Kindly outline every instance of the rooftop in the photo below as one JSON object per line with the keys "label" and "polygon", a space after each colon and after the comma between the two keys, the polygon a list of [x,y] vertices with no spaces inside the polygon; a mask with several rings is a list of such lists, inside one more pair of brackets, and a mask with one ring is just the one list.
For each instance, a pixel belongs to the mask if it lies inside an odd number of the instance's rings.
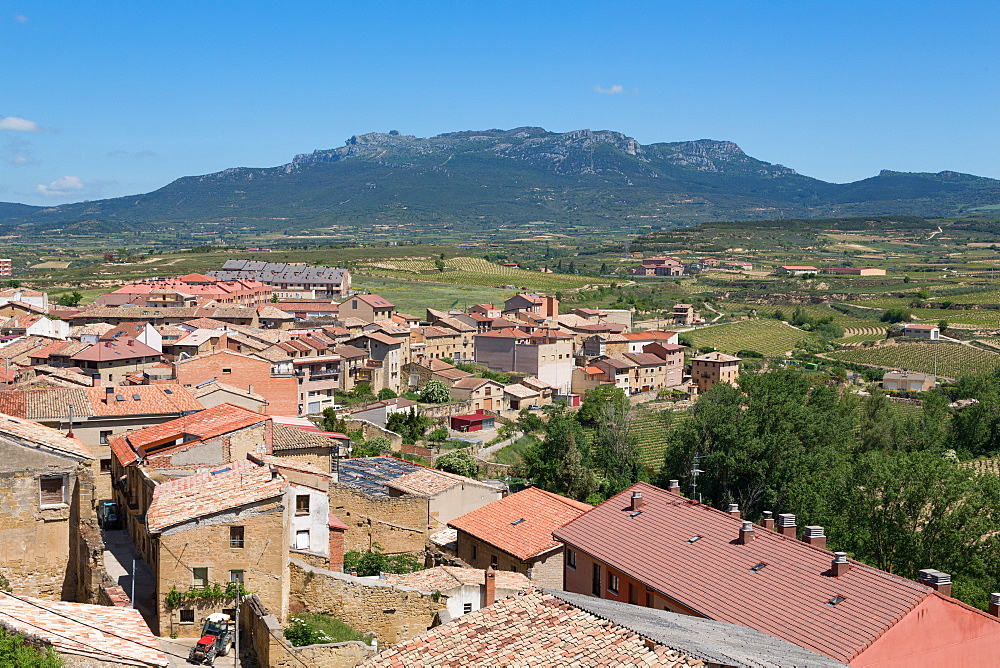
{"label": "rooftop", "polygon": [[592,506],[533,487],[523,490],[454,519],[448,525],[473,536],[525,561],[558,548],[561,543],[553,539],[553,531],[590,510]]}
{"label": "rooftop", "polygon": [[166,529],[195,519],[227,510],[281,496],[288,482],[267,465],[259,466],[248,460],[241,461],[221,465],[215,469],[159,484],[154,489],[152,502],[147,513],[147,528],[152,533],[159,533]]}
{"label": "rooftop", "polygon": [[718,352],[711,352],[691,359],[694,361],[705,361],[728,362],[737,362],[741,361],[741,358]]}
{"label": "rooftop", "polygon": [[[390,583],[408,586],[424,591],[438,591],[445,592],[454,588],[468,585],[475,586],[484,584],[486,571],[473,568],[464,568],[449,566],[437,566],[427,569],[405,574],[384,574],[381,579]],[[528,591],[534,589],[531,581],[521,573],[506,571],[495,571],[495,582],[497,589]]]}
{"label": "rooftop", "polygon": [[138,611],[132,608],[95,605],[61,601],[50,601],[0,591],[0,626],[51,646],[59,653],[84,657],[84,660],[141,666],[168,666],[169,662],[163,650]]}
{"label": "rooftop", "polygon": [[[555,537],[591,555],[707,618],[748,626],[835,659],[849,662],[928,596],[936,594],[930,587],[850,560],[849,571],[835,578],[831,571],[833,553],[758,527],[751,543],[738,544],[741,519],[645,483],[639,483],[554,532]],[[632,491],[641,491],[645,503],[635,515],[629,502]]]}
{"label": "rooftop", "polygon": [[4,414],[0,414],[0,438],[12,440],[20,444],[38,448],[54,450],[80,458],[92,459],[91,453],[78,439],[66,436],[61,432],[29,420],[19,418]]}
{"label": "rooftop", "polygon": [[339,483],[356,489],[369,496],[388,497],[390,488],[406,493],[418,495],[431,495],[459,484],[482,484],[475,480],[438,470],[425,467],[392,457],[381,456],[379,457],[344,459],[339,464]]}

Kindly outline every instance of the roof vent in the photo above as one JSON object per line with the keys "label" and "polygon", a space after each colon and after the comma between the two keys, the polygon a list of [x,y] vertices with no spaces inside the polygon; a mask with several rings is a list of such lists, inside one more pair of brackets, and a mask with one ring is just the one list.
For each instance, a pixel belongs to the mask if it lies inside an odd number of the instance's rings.
{"label": "roof vent", "polygon": [[728,511],[727,511],[729,515],[736,518],[740,518],[740,514],[739,505],[736,503],[730,503],[728,507]]}
{"label": "roof vent", "polygon": [[991,594],[989,605],[989,613],[995,616],[1000,617],[1000,593],[995,592]]}
{"label": "roof vent", "polygon": [[815,546],[825,550],[826,546],[826,538],[823,527],[814,525],[805,527],[805,533],[803,539],[807,544]]}
{"label": "roof vent", "polygon": [[779,533],[785,536],[795,538],[796,536],[796,519],[794,514],[786,513],[778,514],[778,519],[777,524]]}
{"label": "roof vent", "polygon": [[918,580],[924,584],[947,596],[951,596],[951,590],[952,584],[950,574],[933,569],[923,569],[919,571]]}
{"label": "roof vent", "polygon": [[754,540],[754,526],[752,522],[748,521],[743,521],[739,534],[738,544],[746,544]]}
{"label": "roof vent", "polygon": [[763,528],[773,530],[775,525],[775,521],[773,517],[773,511],[764,511],[762,516],[761,525]]}
{"label": "roof vent", "polygon": [[839,577],[847,573],[850,569],[850,565],[847,559],[847,556],[845,552],[835,552],[831,570],[834,577]]}
{"label": "roof vent", "polygon": [[680,494],[680,487],[679,480],[673,479],[669,481],[667,491],[677,494]]}

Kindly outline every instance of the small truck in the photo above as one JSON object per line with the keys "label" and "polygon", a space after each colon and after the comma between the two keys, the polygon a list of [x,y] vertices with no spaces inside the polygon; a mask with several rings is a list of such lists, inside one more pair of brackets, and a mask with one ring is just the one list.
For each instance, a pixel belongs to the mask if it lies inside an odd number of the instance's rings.
{"label": "small truck", "polygon": [[189,653],[188,662],[200,665],[213,665],[216,656],[226,656],[234,643],[234,636],[233,629],[229,615],[221,613],[212,613],[206,619],[201,630],[202,636]]}

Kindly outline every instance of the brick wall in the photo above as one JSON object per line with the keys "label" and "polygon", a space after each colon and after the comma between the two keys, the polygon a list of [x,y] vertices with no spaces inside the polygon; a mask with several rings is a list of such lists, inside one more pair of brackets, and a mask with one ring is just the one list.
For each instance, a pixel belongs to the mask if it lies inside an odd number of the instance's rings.
{"label": "brick wall", "polygon": [[247,389],[252,386],[254,392],[264,397],[268,402],[264,412],[276,415],[298,415],[298,388],[297,379],[293,376],[272,376],[270,363],[266,361],[239,355],[224,353],[218,353],[201,357],[191,358],[175,365],[176,382],[186,387],[192,387],[207,380],[216,379],[220,382],[243,389]]}
{"label": "brick wall", "polygon": [[423,592],[410,587],[376,582],[340,573],[313,568],[302,562],[293,559],[290,566],[292,608],[333,615],[363,633],[373,633],[380,645],[394,644],[405,641],[427,630],[433,625],[438,612],[446,607],[442,599],[436,600],[432,592]]}
{"label": "brick wall", "polygon": [[343,485],[332,483],[330,487],[330,512],[350,528],[345,533],[344,550],[368,550],[374,542],[378,542],[385,553],[418,553],[423,551],[428,538],[429,501],[427,497],[408,496],[398,497],[370,497]]}

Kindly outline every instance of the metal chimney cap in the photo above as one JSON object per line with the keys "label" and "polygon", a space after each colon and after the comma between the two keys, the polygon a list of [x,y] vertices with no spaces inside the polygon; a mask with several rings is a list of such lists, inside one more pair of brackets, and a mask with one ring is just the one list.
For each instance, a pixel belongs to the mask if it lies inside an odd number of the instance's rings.
{"label": "metal chimney cap", "polygon": [[834,552],[834,563],[847,563],[847,556],[846,552]]}
{"label": "metal chimney cap", "polygon": [[950,574],[939,571],[935,569],[923,569],[919,571],[918,578],[919,580],[933,584],[942,585],[951,583],[951,578]]}
{"label": "metal chimney cap", "polygon": [[810,525],[805,527],[805,536],[809,538],[820,538],[825,536],[823,526]]}
{"label": "metal chimney cap", "polygon": [[741,531],[754,531],[754,526],[752,522],[750,521],[742,521]]}
{"label": "metal chimney cap", "polygon": [[991,597],[990,601],[992,604],[996,604],[1000,605],[1000,592],[993,592],[995,593],[991,593]]}
{"label": "metal chimney cap", "polygon": [[778,515],[778,525],[785,527],[791,527],[796,525],[796,518],[794,514],[787,513],[783,513]]}
{"label": "metal chimney cap", "polygon": [[729,512],[737,512],[739,511],[739,507],[738,503],[730,503],[729,506]]}
{"label": "metal chimney cap", "polygon": [[763,518],[766,519],[772,519],[773,515],[773,511],[763,511]]}
{"label": "metal chimney cap", "polygon": [[632,498],[642,498],[642,494],[641,491],[633,491],[631,497]]}

